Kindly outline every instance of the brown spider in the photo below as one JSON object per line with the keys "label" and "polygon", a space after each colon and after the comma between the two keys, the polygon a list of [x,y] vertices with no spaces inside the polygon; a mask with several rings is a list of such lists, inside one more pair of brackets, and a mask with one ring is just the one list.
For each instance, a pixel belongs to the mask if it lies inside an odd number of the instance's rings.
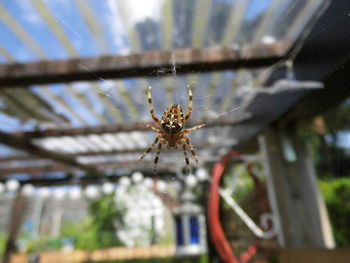
{"label": "brown spider", "polygon": [[184,127],[185,123],[190,117],[192,113],[192,98],[193,100],[192,91],[190,85],[186,85],[189,90],[189,100],[188,109],[186,115],[184,116],[181,106],[177,104],[174,104],[167,108],[163,114],[160,121],[154,113],[154,108],[152,102],[151,91],[151,87],[149,87],[148,94],[148,102],[150,109],[150,113],[153,119],[160,128],[156,128],[148,124],[145,125],[158,134],[153,142],[150,146],[143,154],[140,159],[141,160],[152,150],[154,146],[158,143],[158,148],[154,162],[154,172],[156,173],[157,169],[157,165],[162,146],[167,144],[167,148],[173,148],[177,149],[178,145],[182,146],[183,151],[185,159],[187,172],[189,169],[189,164],[188,151],[192,151],[191,152],[196,162],[198,163],[197,155],[192,145],[190,144],[188,136],[186,134],[195,130],[202,128],[206,124],[202,124],[189,129],[182,130]]}

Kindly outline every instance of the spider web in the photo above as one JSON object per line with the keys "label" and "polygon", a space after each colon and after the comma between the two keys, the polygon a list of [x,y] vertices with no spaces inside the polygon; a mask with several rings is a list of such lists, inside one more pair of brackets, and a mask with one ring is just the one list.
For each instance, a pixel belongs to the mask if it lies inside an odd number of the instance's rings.
{"label": "spider web", "polygon": [[[191,85],[193,89],[193,110],[192,119],[199,119],[204,118],[209,120],[226,119],[232,120],[237,119],[244,118],[249,104],[262,102],[268,100],[268,96],[257,96],[265,92],[271,95],[275,93],[283,92],[283,89],[262,87],[271,74],[277,69],[286,66],[286,62],[293,61],[296,55],[300,49],[308,32],[297,41],[295,50],[269,67],[256,70],[244,69],[244,62],[242,63],[241,68],[234,71],[229,70],[220,72],[202,73],[201,72],[182,75],[177,74],[178,67],[175,55],[171,57],[172,68],[161,68],[157,69],[153,77],[121,80],[116,81],[112,80],[106,80],[98,76],[100,84],[98,92],[113,101],[113,106],[107,106],[109,110],[117,112],[122,116],[121,122],[142,122],[151,120],[147,99],[147,88],[152,85],[152,96],[156,115],[160,118],[166,108],[173,104],[178,104],[187,112],[188,96],[187,84]],[[203,129],[189,135],[195,141],[199,141],[203,138],[206,138],[213,143],[217,143],[219,138],[227,138],[230,130],[226,128],[219,128]],[[271,114],[279,110],[269,108],[269,112],[264,112],[264,114]],[[288,81],[294,82],[293,74],[288,74]],[[154,135],[149,132],[149,143],[153,140]],[[293,5],[287,10],[285,15],[292,10]],[[116,86],[116,82],[123,84]],[[293,71],[292,66],[289,71]]]}

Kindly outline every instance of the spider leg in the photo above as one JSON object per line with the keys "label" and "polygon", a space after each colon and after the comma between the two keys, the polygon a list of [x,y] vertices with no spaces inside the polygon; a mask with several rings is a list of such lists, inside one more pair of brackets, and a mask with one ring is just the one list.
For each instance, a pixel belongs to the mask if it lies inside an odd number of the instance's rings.
{"label": "spider leg", "polygon": [[160,153],[162,148],[162,145],[166,143],[167,142],[163,140],[165,139],[160,139],[159,143],[158,144],[158,149],[156,153],[156,155],[154,161],[154,174],[156,174],[157,170],[157,165],[159,158]]}
{"label": "spider leg", "polygon": [[147,128],[148,128],[157,133],[161,133],[161,130],[158,129],[149,124],[145,124]]}
{"label": "spider leg", "polygon": [[154,107],[152,101],[151,90],[151,86],[149,86],[148,93],[148,102],[150,110],[150,113],[154,121],[159,125],[160,125],[160,122],[156,115],[154,113]]}
{"label": "spider leg", "polygon": [[184,130],[179,133],[183,134],[190,133],[191,132],[199,129],[205,126],[205,124],[200,124],[202,125],[198,125],[189,129]]}
{"label": "spider leg", "polygon": [[183,135],[186,140],[186,144],[188,148],[191,152],[197,164],[199,163],[198,157],[196,153],[192,144],[190,144],[189,139],[186,135]]}
{"label": "spider leg", "polygon": [[187,88],[189,89],[189,100],[187,112],[185,116],[185,120],[188,120],[190,117],[192,113],[192,104],[193,96],[192,92],[191,85],[187,84]]}
{"label": "spider leg", "polygon": [[157,136],[154,141],[150,146],[143,154],[140,158],[139,160],[142,160],[153,148],[158,142],[160,138],[160,136]]}
{"label": "spider leg", "polygon": [[189,163],[190,164],[187,151],[186,143],[183,143],[182,146],[185,159],[186,165],[186,173],[189,173],[190,169]]}

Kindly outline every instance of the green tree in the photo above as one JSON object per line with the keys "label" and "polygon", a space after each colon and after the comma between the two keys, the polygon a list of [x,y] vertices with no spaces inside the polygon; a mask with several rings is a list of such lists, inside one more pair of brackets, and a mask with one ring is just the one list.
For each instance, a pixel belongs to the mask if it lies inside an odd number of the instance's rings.
{"label": "green tree", "polygon": [[314,123],[307,121],[300,131],[301,136],[303,137],[311,152],[318,174],[323,178],[328,177],[326,178],[341,177],[350,174],[350,156],[347,149],[343,147],[340,138],[341,134],[348,133],[350,132],[350,99],[342,104],[335,107],[323,114],[322,116],[324,123],[324,133],[316,133]]}

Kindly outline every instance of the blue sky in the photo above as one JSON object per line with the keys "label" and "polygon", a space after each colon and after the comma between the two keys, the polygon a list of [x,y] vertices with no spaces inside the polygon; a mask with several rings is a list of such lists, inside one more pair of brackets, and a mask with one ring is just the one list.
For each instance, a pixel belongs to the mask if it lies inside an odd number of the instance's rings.
{"label": "blue sky", "polygon": [[[18,23],[31,37],[40,47],[47,58],[52,59],[64,59],[70,57],[69,53],[65,49],[49,28],[44,20],[36,10],[29,0],[6,0],[1,2],[8,12],[15,18]],[[55,0],[44,0],[46,5],[58,22],[80,57],[90,57],[100,55],[100,51],[95,42],[86,24],[80,15],[73,1]],[[16,61],[25,62],[31,61],[39,59],[37,55],[10,30],[5,23],[0,20],[0,45],[8,51],[13,56]],[[108,40],[106,42],[111,53],[119,53],[122,45],[126,43],[125,36],[120,37],[123,41],[116,41],[110,40],[116,37],[111,27],[108,23],[112,16],[107,5],[107,1],[96,1],[92,0],[86,2],[93,9],[100,20],[104,31],[104,35]],[[81,105],[73,98],[69,96],[62,90],[63,86],[59,84],[50,86],[51,91],[57,95],[62,96],[64,101],[75,109],[77,113],[83,117],[89,125],[97,125],[98,122],[88,109]],[[83,124],[78,120],[48,98],[48,102],[55,108],[57,112],[62,113],[70,120],[73,126],[78,126]],[[7,130],[16,129],[20,128],[20,122],[1,114],[0,121],[11,125],[6,125]],[[99,101],[95,100],[93,104],[100,108]],[[33,87],[32,90],[38,92],[38,87]],[[2,56],[1,61],[7,62]],[[94,99],[90,95],[89,100]]]}
{"label": "blue sky", "polygon": [[[46,56],[51,59],[62,59],[70,57],[68,53],[51,31],[43,19],[36,10],[29,0],[6,0],[2,2],[6,8],[16,19],[19,24],[25,29],[35,42],[39,44],[40,48],[44,50]],[[79,55],[83,57],[99,56],[99,50],[86,24],[77,11],[74,1],[53,0],[44,0],[46,5],[59,24]],[[36,59],[29,48],[16,37],[12,32],[8,30],[4,23],[0,22],[1,45],[7,49],[10,53],[15,55],[16,60],[25,62]],[[93,7],[96,14],[105,13],[107,9],[105,5],[106,1],[100,1],[100,5],[94,5]],[[118,49],[113,45],[114,41],[108,41],[111,52],[118,53]],[[108,26],[103,25],[104,30],[108,32]],[[100,21],[102,24],[107,22],[106,19]]]}
{"label": "blue sky", "polygon": [[[40,47],[48,58],[53,59],[63,59],[70,56],[59,41],[51,31],[44,20],[37,11],[30,0],[4,0],[1,2],[6,9],[26,31]],[[100,55],[100,50],[89,29],[77,10],[76,1],[66,0],[43,0],[43,1],[57,21],[72,44],[75,49],[81,57],[88,57]],[[94,13],[101,24],[103,29],[103,35],[107,41],[108,47],[110,53],[117,54],[128,48],[128,39],[121,21],[118,8],[113,1],[103,0],[85,0],[84,2]],[[0,45],[12,54],[17,61],[23,62],[36,60],[37,56],[33,53],[31,49],[13,34],[0,19]],[[264,11],[272,0],[251,0],[246,11],[245,18],[249,20]],[[151,12],[152,8],[144,4],[144,7],[140,2],[128,0],[128,4],[130,8],[135,8],[134,13],[129,16],[136,20],[142,17],[142,11],[146,14]],[[162,0],[154,1],[148,2],[159,6]],[[228,2],[235,2],[232,0],[224,0]]]}
{"label": "blue sky", "polygon": [[265,11],[265,10],[270,4],[271,0],[251,0],[249,4],[248,8],[245,15],[245,19],[250,20],[254,19],[255,17]]}
{"label": "blue sky", "polygon": [[[337,145],[345,148],[350,149],[350,133],[347,131],[342,131],[338,132],[338,141]],[[331,143],[331,136],[326,136],[326,141],[329,143]]]}

